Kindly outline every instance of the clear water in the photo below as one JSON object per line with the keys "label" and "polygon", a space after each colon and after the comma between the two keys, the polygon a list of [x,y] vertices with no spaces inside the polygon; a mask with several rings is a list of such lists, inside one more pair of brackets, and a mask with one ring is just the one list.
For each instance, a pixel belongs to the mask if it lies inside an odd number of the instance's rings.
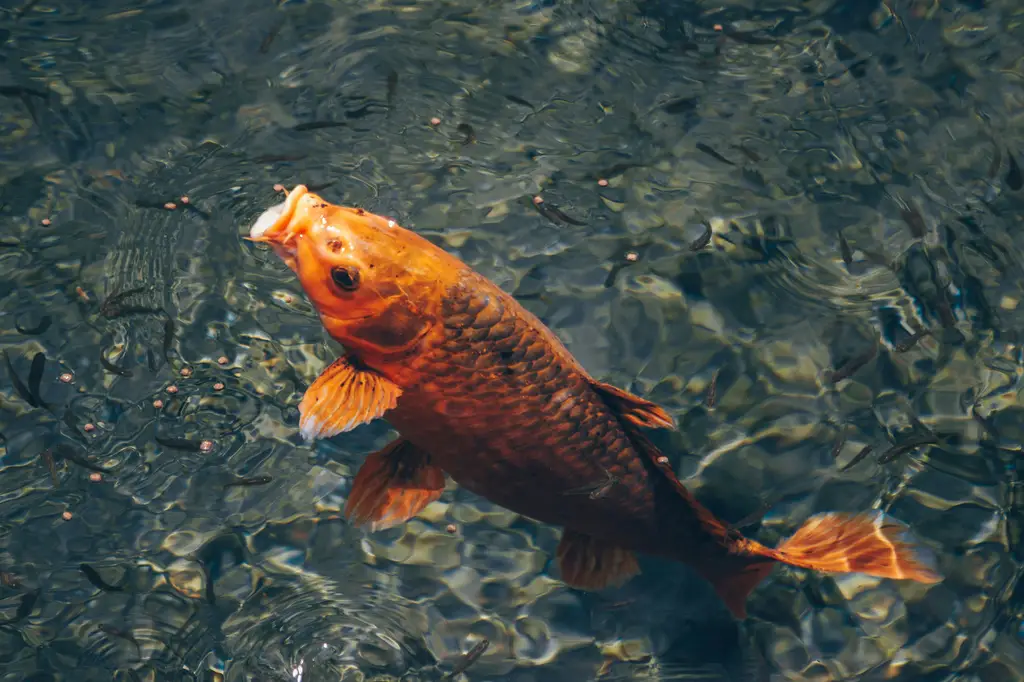
{"label": "clear water", "polygon": [[[1024,7],[1014,0],[841,2],[521,1],[420,0],[360,2],[6,0],[0,14],[0,339],[15,376],[0,367],[0,681],[89,680],[440,680],[481,637],[491,646],[465,674],[470,680],[1008,680],[1024,676],[1024,488],[1020,477],[1024,191]],[[347,526],[339,512],[361,458],[390,438],[385,422],[309,447],[296,436],[297,401],[321,367],[336,355],[291,274],[273,255],[241,240],[258,213],[276,201],[274,183],[317,186],[327,199],[385,214],[434,239],[515,294],[553,328],[594,375],[657,400],[673,412],[681,429],[660,441],[689,487],[718,514],[771,543],[816,511],[885,509],[909,524],[938,554],[945,581],[932,587],[779,569],[750,599],[750,619],[738,627],[703,582],[681,566],[649,562],[642,577],[617,590],[585,595],[560,584],[552,559],[558,531],[512,514],[454,487],[417,519],[374,535]],[[924,435],[936,442],[893,455],[890,447]],[[224,486],[251,475],[272,477],[264,486]],[[535,209],[537,194],[569,219]]]}

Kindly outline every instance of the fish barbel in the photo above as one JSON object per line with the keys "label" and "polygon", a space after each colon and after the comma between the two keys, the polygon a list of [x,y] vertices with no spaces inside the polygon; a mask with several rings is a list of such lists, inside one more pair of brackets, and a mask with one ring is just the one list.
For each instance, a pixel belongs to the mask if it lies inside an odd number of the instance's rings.
{"label": "fish barbel", "polygon": [[400,525],[442,495],[446,473],[461,486],[519,514],[565,529],[556,553],[563,581],[574,588],[595,589],[621,584],[639,572],[637,552],[691,564],[711,584],[736,617],[744,617],[747,596],[778,562],[820,571],[851,572],[930,583],[942,580],[927,549],[915,544],[906,526],[882,514],[823,513],[814,516],[774,550],[739,534],[701,505],[679,481],[668,461],[644,435],[644,428],[673,428],[673,419],[660,406],[590,377],[551,330],[504,291],[451,254],[389,219],[359,209],[332,205],[299,184],[278,204],[261,215],[251,229],[250,240],[269,244],[297,276],[327,331],[346,351],[309,386],[299,406],[301,434],[308,439],[331,437],[383,416],[401,436],[367,458],[356,475],[344,514],[354,523],[375,530]]}

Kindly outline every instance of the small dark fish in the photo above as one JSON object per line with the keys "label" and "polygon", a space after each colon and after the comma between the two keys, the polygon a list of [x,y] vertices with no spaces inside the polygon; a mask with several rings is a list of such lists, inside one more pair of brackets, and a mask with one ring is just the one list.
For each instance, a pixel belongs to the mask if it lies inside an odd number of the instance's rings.
{"label": "small dark fish", "polygon": [[190,202],[182,205],[183,210],[197,215],[204,220],[208,220],[212,217],[210,214],[197,206],[194,203]]}
{"label": "small dark fish", "polygon": [[174,319],[164,311],[165,316],[163,344],[162,345],[163,355],[166,361],[169,362],[169,358],[172,348],[175,336],[176,325]]}
{"label": "small dark fish", "polygon": [[661,106],[666,113],[673,114],[682,114],[690,112],[697,108],[699,100],[696,96],[689,98],[682,98],[673,100]]}
{"label": "small dark fish", "polygon": [[702,250],[709,245],[713,236],[713,228],[709,221],[700,216],[701,223],[704,225],[705,231],[689,245],[689,250],[694,252]]}
{"label": "small dark fish", "polygon": [[18,97],[33,96],[40,99],[49,99],[49,93],[45,91],[35,89],[21,86],[0,86],[0,96],[13,97]]}
{"label": "small dark fish", "polygon": [[1024,185],[1024,180],[1021,169],[1014,155],[1008,151],[1007,154],[1009,169],[1006,176],[1006,182],[1008,187],[1012,190],[1016,191],[1021,190]]}
{"label": "small dark fish", "polygon": [[925,236],[927,229],[924,219],[920,212],[913,203],[909,203],[906,207],[901,207],[900,212],[901,217],[907,225],[910,230],[911,234],[914,238],[922,238]]}
{"label": "small dark fish", "polygon": [[28,380],[28,387],[39,406],[48,409],[48,405],[41,397],[40,390],[42,377],[45,367],[46,358],[44,352],[37,352],[34,356],[31,363]]}
{"label": "small dark fish", "polygon": [[611,268],[608,273],[604,282],[604,288],[611,288],[615,283],[618,273],[629,264],[625,263],[616,263]]}
{"label": "small dark fish", "polygon": [[109,296],[100,307],[100,314],[108,318],[118,315],[121,309],[120,305],[122,301],[133,295],[147,291],[147,287],[141,286],[120,292]]}
{"label": "small dark fish", "polygon": [[153,200],[137,200],[134,205],[139,208],[150,209],[155,209],[163,211],[169,210],[167,206],[168,202],[167,200]]}
{"label": "small dark fish", "polygon": [[575,220],[556,207],[550,205],[546,202],[537,203],[531,202],[539,213],[552,222],[572,225],[577,226],[585,226],[586,223]]}
{"label": "small dark fish", "polygon": [[956,323],[956,317],[949,302],[943,298],[936,302],[937,312],[939,313],[940,321],[943,327],[947,329],[955,327]]}
{"label": "small dark fish", "polygon": [[708,409],[712,409],[715,407],[717,399],[717,382],[720,374],[720,370],[716,370],[712,377],[706,392],[704,400],[704,404]]}
{"label": "small dark fish", "polygon": [[137,639],[130,633],[112,626],[105,624],[97,624],[97,630],[107,635],[125,640],[132,644],[137,649],[137,655],[141,656],[141,647]]}
{"label": "small dark fish", "polygon": [[463,135],[464,139],[462,140],[462,144],[467,145],[476,142],[475,130],[467,123],[460,123],[456,129],[459,133]]}
{"label": "small dark fish", "polygon": [[266,54],[269,50],[271,45],[276,38],[280,31],[284,27],[285,20],[282,18],[274,24],[274,25],[263,39],[259,47],[259,52],[262,54]]}
{"label": "small dark fish", "polygon": [[303,154],[297,155],[272,155],[268,154],[252,158],[251,161],[258,164],[265,164],[287,162],[295,162],[303,160],[308,156]]}
{"label": "small dark fish", "polygon": [[853,458],[839,469],[840,472],[844,472],[850,469],[861,461],[871,453],[873,449],[871,445],[867,445],[862,448]]}
{"label": "small dark fish", "polygon": [[201,448],[201,441],[193,439],[170,438],[157,435],[153,438],[157,443],[170,448],[193,452],[199,452]]}
{"label": "small dark fish", "polygon": [[634,162],[624,162],[622,163],[616,164],[601,171],[593,178],[598,179],[607,179],[615,176],[629,169],[646,167],[645,164]]}
{"label": "small dark fish", "polygon": [[613,286],[619,272],[624,268],[636,263],[640,261],[640,251],[631,249],[621,254],[615,263],[611,267],[604,283],[604,288],[609,288]]}
{"label": "small dark fish", "polygon": [[721,162],[735,167],[736,164],[723,156],[711,147],[703,143],[698,142],[695,147],[699,150]]}
{"label": "small dark fish", "polygon": [[506,93],[505,98],[511,102],[527,108],[534,109],[535,107],[531,103],[524,99],[515,95],[507,94]]}
{"label": "small dark fish", "polygon": [[124,306],[118,309],[115,315],[111,316],[114,318],[127,317],[125,316],[140,314],[157,314],[162,312],[160,308],[155,307],[138,305],[139,306]]}
{"label": "small dark fish", "polygon": [[16,330],[20,333],[26,335],[38,335],[43,333],[51,326],[52,318],[48,315],[44,315],[36,326],[29,328],[22,328],[16,320],[14,324]]}
{"label": "small dark fish", "polygon": [[124,592],[124,584],[127,580],[127,575],[124,581],[119,585],[111,584],[105,581],[95,569],[85,563],[81,563],[79,567],[89,582],[98,589],[109,592]]}
{"label": "small dark fish", "polygon": [[16,588],[20,587],[20,582],[16,576],[12,573],[4,571],[0,571],[0,584],[7,587]]}
{"label": "small dark fish", "polygon": [[485,638],[477,644],[456,663],[451,672],[446,675],[443,679],[451,679],[464,672],[478,660],[486,651],[489,647],[490,641]]}
{"label": "small dark fish", "polygon": [[828,382],[834,384],[850,377],[858,370],[874,358],[877,352],[877,345],[873,345],[869,350],[853,358],[837,370],[828,372],[826,376]]}
{"label": "small dark fish", "polygon": [[766,37],[757,35],[751,32],[742,32],[733,30],[726,26],[723,30],[724,35],[737,42],[752,45],[773,45],[779,41],[771,37]]}
{"label": "small dark fish", "polygon": [[590,500],[598,499],[606,495],[618,480],[618,478],[614,476],[608,471],[604,469],[605,478],[600,481],[575,488],[566,491],[562,494],[571,495],[587,494]]}
{"label": "small dark fish", "polygon": [[14,624],[26,619],[30,615],[34,608],[35,604],[41,593],[41,589],[37,588],[24,594],[21,599],[18,607],[15,613],[14,617],[4,622],[4,624]]}
{"label": "small dark fish", "polygon": [[94,464],[77,453],[70,447],[65,445],[61,445],[55,448],[54,457],[68,461],[88,470],[99,473],[111,473],[113,470]]}
{"label": "small dark fish", "polygon": [[760,521],[771,508],[768,504],[761,502],[756,510],[729,525],[729,528],[733,530],[740,530],[751,526]]}
{"label": "small dark fish", "polygon": [[751,161],[755,163],[758,163],[762,161],[761,157],[755,152],[742,144],[737,144],[732,146],[742,153]]}
{"label": "small dark fish", "polygon": [[65,409],[62,419],[63,423],[67,426],[71,433],[81,440],[82,438],[75,416],[72,410],[68,409]]}
{"label": "small dark fish", "polygon": [[55,460],[51,451],[48,449],[41,452],[41,457],[48,469],[52,481],[55,488],[59,486],[59,479]]}
{"label": "small dark fish", "polygon": [[386,81],[386,100],[389,111],[394,108],[394,103],[396,98],[398,83],[398,73],[394,70],[389,70]]}
{"label": "small dark fish", "polygon": [[101,350],[99,358],[101,366],[107,371],[113,374],[124,377],[132,377],[133,375],[132,371],[126,368],[122,368],[111,362],[107,359],[105,351]]}
{"label": "small dark fish", "polygon": [[831,459],[836,460],[844,447],[847,440],[847,431],[844,426],[840,433],[840,435],[832,449],[831,454]]}
{"label": "small dark fish", "polygon": [[902,353],[911,349],[923,338],[931,334],[930,330],[926,329],[920,329],[899,343],[895,345],[894,350],[898,353]]}
{"label": "small dark fish", "polygon": [[239,487],[258,486],[270,483],[274,479],[269,475],[256,475],[258,476],[246,477],[238,477],[224,485],[224,490],[233,487]]}
{"label": "small dark fish", "polygon": [[336,183],[332,180],[321,183],[309,183],[306,188],[311,192],[318,192],[322,190],[330,187]]}
{"label": "small dark fish", "polygon": [[848,267],[852,265],[853,259],[853,254],[849,244],[840,230],[839,235],[840,250],[843,261]]}
{"label": "small dark fish", "polygon": [[1002,149],[998,142],[993,139],[992,141],[994,146],[994,156],[989,168],[987,176],[989,180],[993,180],[1001,167],[1002,159]]}
{"label": "small dark fish", "polygon": [[22,381],[14,369],[14,368],[6,349],[3,353],[8,371],[15,389],[19,396],[32,407],[40,407],[33,394],[29,389]]}
{"label": "small dark fish", "polygon": [[311,122],[301,123],[293,127],[292,130],[296,132],[302,132],[322,129],[342,127],[348,125],[344,122],[336,121],[313,121]]}
{"label": "small dark fish", "polygon": [[901,444],[895,445],[884,452],[878,457],[877,462],[880,464],[885,464],[892,461],[903,454],[920,446],[934,444],[939,442],[934,436],[924,436],[911,439]]}

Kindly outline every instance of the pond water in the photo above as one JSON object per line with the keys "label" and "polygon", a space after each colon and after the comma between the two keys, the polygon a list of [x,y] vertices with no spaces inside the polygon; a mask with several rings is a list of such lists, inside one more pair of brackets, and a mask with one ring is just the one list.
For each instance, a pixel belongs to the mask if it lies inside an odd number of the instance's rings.
{"label": "pond water", "polygon": [[[0,334],[0,681],[440,681],[485,637],[491,644],[459,679],[526,681],[596,680],[1009,680],[1024,677],[1024,485],[1022,481],[1024,341],[1024,5],[1014,0],[749,1],[194,0],[5,0],[0,14]],[[278,200],[276,185],[308,184],[329,200],[387,215],[448,249],[513,294],[550,326],[593,375],[665,405],[680,428],[658,440],[687,486],[721,517],[771,545],[819,510],[889,511],[936,553],[944,581],[927,585],[779,569],[751,595],[748,620],[736,624],[704,581],[681,565],[646,561],[642,576],[615,590],[584,594],[561,584],[553,556],[559,530],[518,516],[454,486],[411,522],[377,534],[352,528],[340,512],[363,457],[393,437],[385,421],[309,446],[297,434],[297,404],[306,386],[338,354],[293,276],[271,252],[243,240],[256,216]]]}

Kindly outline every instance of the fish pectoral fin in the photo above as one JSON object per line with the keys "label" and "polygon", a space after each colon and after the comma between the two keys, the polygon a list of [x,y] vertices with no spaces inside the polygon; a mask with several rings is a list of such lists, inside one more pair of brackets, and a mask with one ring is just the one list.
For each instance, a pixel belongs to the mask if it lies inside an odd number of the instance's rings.
{"label": "fish pectoral fin", "polygon": [[368,524],[371,531],[386,529],[405,522],[441,496],[445,485],[445,475],[442,469],[430,463],[430,455],[404,439],[397,439],[380,450],[369,455],[358,471],[345,507],[345,516],[354,524],[359,526]]}
{"label": "fish pectoral fin", "polygon": [[563,582],[572,587],[585,590],[598,590],[623,584],[641,572],[634,552],[566,528],[556,551]]}
{"label": "fish pectoral fin", "polygon": [[673,419],[663,408],[651,402],[606,383],[592,381],[591,386],[602,398],[606,404],[621,418],[634,425],[649,428],[674,428],[675,424]]}
{"label": "fish pectoral fin", "polygon": [[342,356],[327,367],[306,391],[299,406],[300,416],[300,431],[305,439],[326,438],[348,431],[360,425],[377,419],[396,406],[398,397],[403,393],[399,387],[386,378],[369,369],[359,367],[349,356]]}

